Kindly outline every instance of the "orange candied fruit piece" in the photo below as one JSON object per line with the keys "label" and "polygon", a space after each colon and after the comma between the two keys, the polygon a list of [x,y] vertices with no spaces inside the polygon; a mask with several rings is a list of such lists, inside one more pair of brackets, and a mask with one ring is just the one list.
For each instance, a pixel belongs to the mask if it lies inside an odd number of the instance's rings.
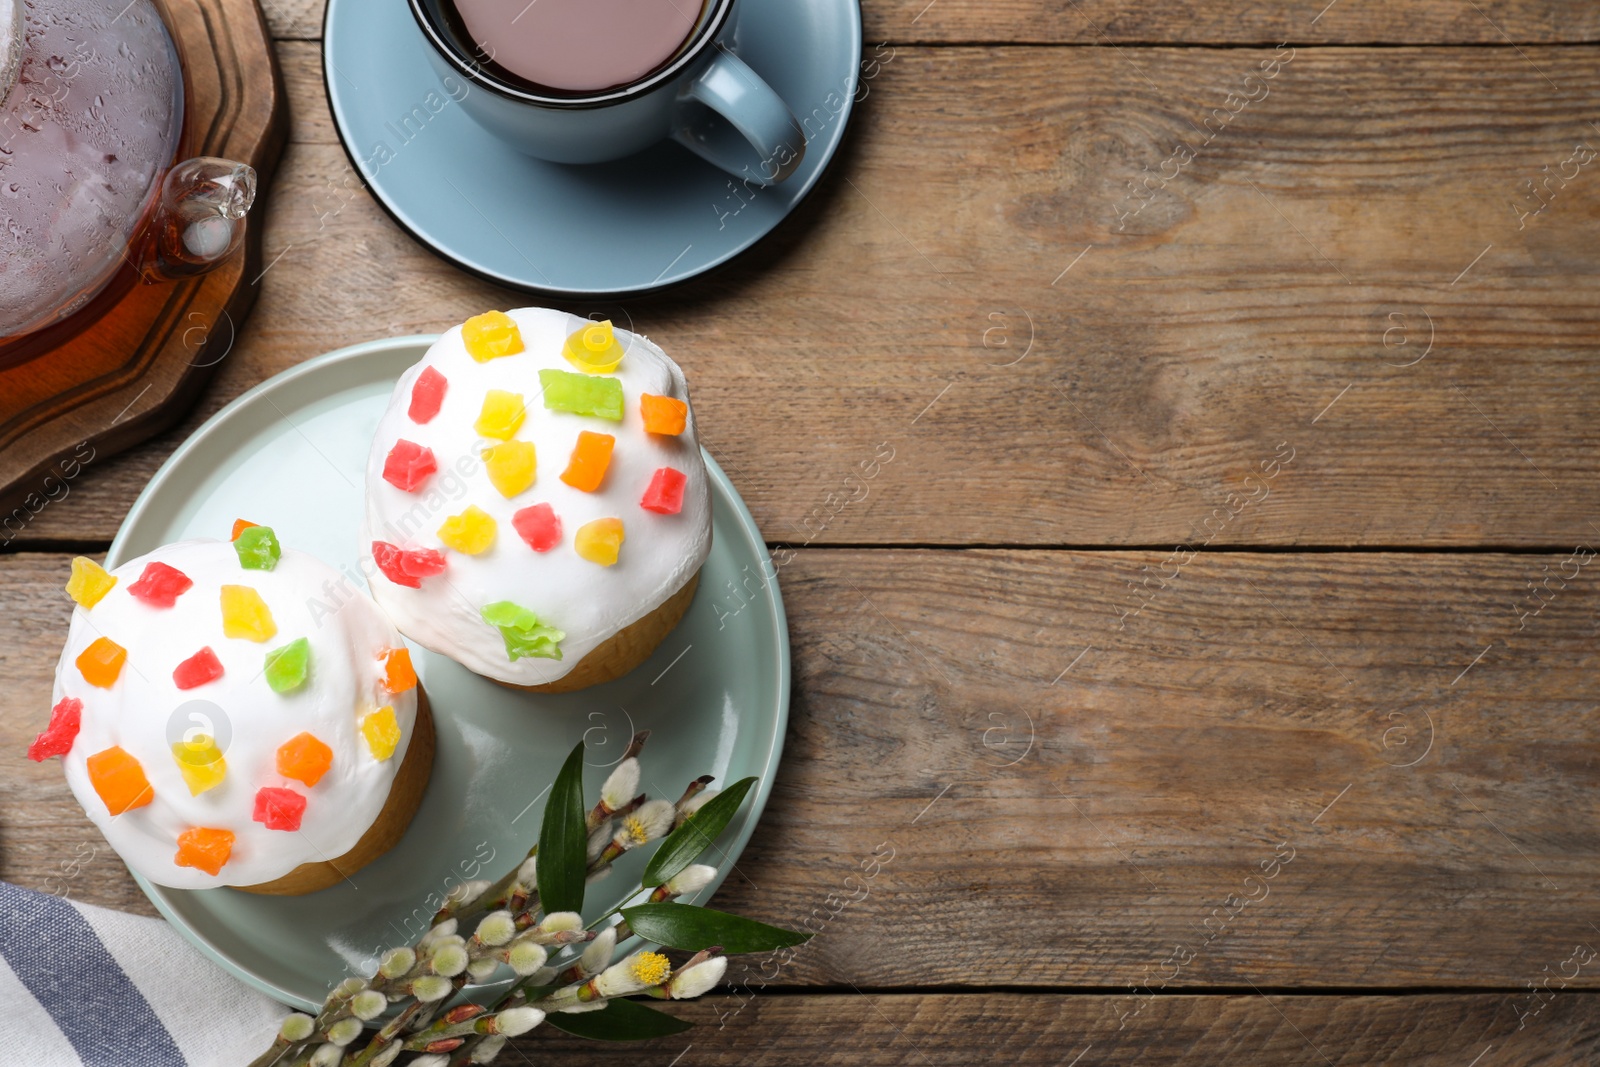
{"label": "orange candied fruit piece", "polygon": [[88,756],[86,765],[90,782],[111,815],[115,816],[150,803],[153,798],[153,791],[138,761],[118,745]]}
{"label": "orange candied fruit piece", "polygon": [[279,774],[300,781],[308,786],[315,786],[331,766],[333,752],[329,747],[309,732],[302,732],[278,748],[276,755],[276,767]]}
{"label": "orange candied fruit piece", "polygon": [[213,828],[195,827],[181,833],[178,838],[178,848],[174,860],[176,866],[196,868],[212,876],[217,876],[230,857],[236,835],[231,831]]}
{"label": "orange candied fruit piece", "polygon": [[640,400],[640,408],[646,430],[653,434],[673,436],[681,435],[685,431],[688,406],[684,401],[674,398],[643,393]]}
{"label": "orange candied fruit piece", "polygon": [[389,649],[385,657],[385,688],[391,693],[399,693],[411,690],[416,687],[418,680],[408,649],[404,648]]}
{"label": "orange candied fruit piece", "polygon": [[243,519],[236,519],[233,525],[230,540],[236,542],[245,530],[260,525]]}
{"label": "orange candied fruit piece", "polygon": [[524,347],[517,324],[510,316],[503,312],[494,310],[468,319],[462,326],[462,337],[468,352],[475,361],[482,362],[523,352]]}
{"label": "orange candied fruit piece", "polygon": [[108,638],[102,636],[93,641],[77,658],[75,663],[86,682],[99,688],[110,689],[118,679],[128,654],[124,648]]}
{"label": "orange candied fruit piece", "polygon": [[568,467],[560,476],[561,480],[572,487],[588,492],[595,492],[601,484],[608,469],[615,441],[612,435],[581,430],[570,458]]}

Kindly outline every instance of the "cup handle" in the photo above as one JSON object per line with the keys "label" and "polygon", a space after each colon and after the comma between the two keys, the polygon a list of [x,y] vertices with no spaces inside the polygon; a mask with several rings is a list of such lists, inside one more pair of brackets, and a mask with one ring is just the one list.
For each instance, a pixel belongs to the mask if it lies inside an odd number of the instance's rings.
{"label": "cup handle", "polygon": [[734,176],[762,186],[780,183],[793,174],[804,158],[806,144],[804,132],[783,99],[745,63],[719,42],[712,63],[679,92],[673,137],[701,157]]}

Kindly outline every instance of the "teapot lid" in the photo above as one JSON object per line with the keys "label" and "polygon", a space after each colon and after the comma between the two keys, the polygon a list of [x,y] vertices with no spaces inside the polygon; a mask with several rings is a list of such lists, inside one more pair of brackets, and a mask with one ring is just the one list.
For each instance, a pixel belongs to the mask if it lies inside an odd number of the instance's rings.
{"label": "teapot lid", "polygon": [[21,64],[23,37],[23,0],[0,0],[0,101],[6,97],[17,80]]}

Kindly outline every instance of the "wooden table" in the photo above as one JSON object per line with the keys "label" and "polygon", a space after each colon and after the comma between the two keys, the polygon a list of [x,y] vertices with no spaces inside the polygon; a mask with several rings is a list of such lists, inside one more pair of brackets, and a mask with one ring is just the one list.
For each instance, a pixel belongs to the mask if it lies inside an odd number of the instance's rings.
{"label": "wooden table", "polygon": [[[846,147],[815,195],[767,244],[720,275],[625,309],[687,367],[706,437],[780,555],[797,671],[792,723],[771,806],[720,905],[819,934],[787,967],[733,971],[739,986],[683,1009],[704,1027],[648,1048],[591,1048],[545,1035],[522,1046],[537,1063],[1429,1064],[1490,1067],[1593,1062],[1600,1035],[1600,693],[1599,438],[1600,240],[1600,79],[1600,5],[1528,0],[866,0],[867,87]],[[256,309],[192,419],[130,456],[96,463],[0,557],[0,877],[136,912],[151,910],[55,776],[24,763],[21,750],[43,720],[70,605],[59,591],[71,553],[101,553],[148,476],[199,422],[246,388],[319,352],[377,336],[433,331],[519,297],[454,271],[401,233],[361,190],[332,131],[320,81],[318,0],[268,0],[293,111],[292,142],[265,210],[267,270]]]}

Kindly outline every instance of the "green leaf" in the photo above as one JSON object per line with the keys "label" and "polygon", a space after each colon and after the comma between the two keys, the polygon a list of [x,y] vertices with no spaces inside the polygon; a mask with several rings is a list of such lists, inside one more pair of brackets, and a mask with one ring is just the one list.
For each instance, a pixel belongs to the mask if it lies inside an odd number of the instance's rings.
{"label": "green leaf", "polygon": [[546,1021],[559,1030],[587,1039],[623,1042],[645,1040],[680,1033],[693,1027],[693,1023],[656,1010],[634,1001],[618,999],[610,1001],[606,1008],[597,1011],[569,1014],[556,1012],[548,1015]]}
{"label": "green leaf", "polygon": [[764,952],[797,945],[809,940],[810,935],[783,929],[717,910],[671,902],[643,904],[621,910],[634,933],[647,940],[672,948],[693,951],[719,946],[728,954]]}
{"label": "green leaf", "polygon": [[648,863],[641,883],[644,888],[655,888],[686,868],[707,848],[712,845],[737,811],[749,790],[758,780],[754,777],[747,777],[724,790],[707,802],[661,842]]}
{"label": "green leaf", "polygon": [[584,745],[581,740],[572,751],[553,784],[544,813],[539,842],[536,872],[541,905],[546,914],[561,911],[581,911],[586,879],[587,855],[587,836],[582,791]]}

